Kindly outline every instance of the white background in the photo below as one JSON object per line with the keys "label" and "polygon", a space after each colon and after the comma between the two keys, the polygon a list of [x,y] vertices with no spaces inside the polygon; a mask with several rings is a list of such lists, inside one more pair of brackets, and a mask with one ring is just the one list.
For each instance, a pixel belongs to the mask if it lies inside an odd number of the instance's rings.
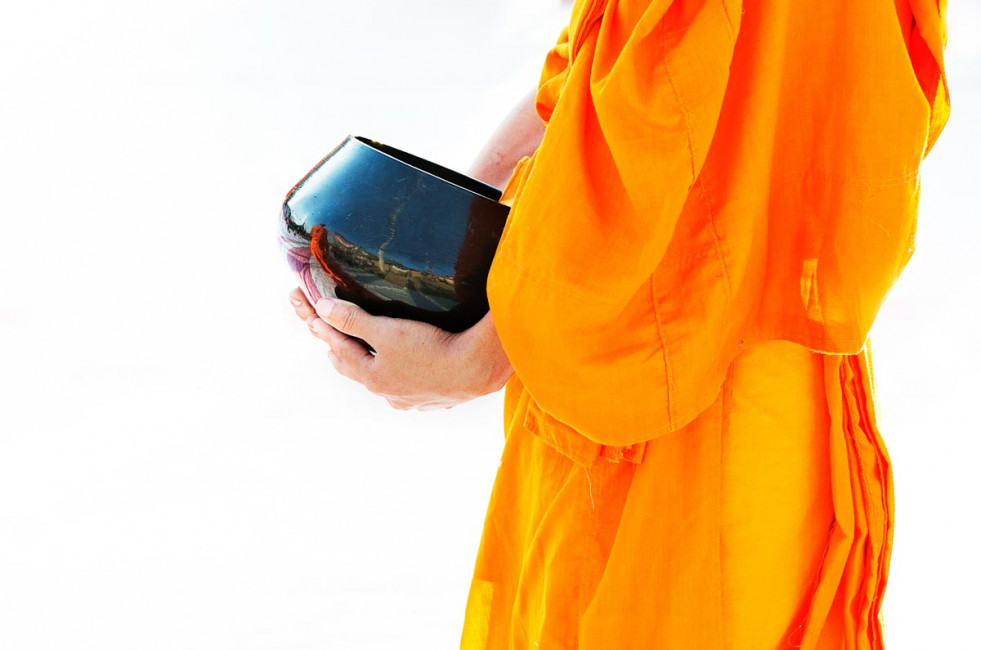
{"label": "white background", "polygon": [[[552,0],[311,1],[21,2],[0,3],[0,650],[456,648],[482,520],[502,444],[499,394],[440,414],[398,413],[332,372],[320,344],[293,315],[285,295],[294,284],[278,251],[274,214],[288,188],[347,133],[366,135],[463,170],[513,102],[532,87],[567,10]],[[884,609],[890,650],[976,646],[979,597],[979,396],[978,290],[981,117],[981,7],[976,0],[953,0],[950,9],[949,73],[955,114],[924,169],[918,251],[881,313],[873,334],[882,428],[893,457],[898,518],[892,568]]]}

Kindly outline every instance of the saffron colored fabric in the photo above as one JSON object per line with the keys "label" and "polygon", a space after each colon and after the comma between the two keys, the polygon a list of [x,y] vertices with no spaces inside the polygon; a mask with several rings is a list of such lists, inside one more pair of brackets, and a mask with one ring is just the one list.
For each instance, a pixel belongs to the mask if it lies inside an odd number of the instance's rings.
{"label": "saffron colored fabric", "polygon": [[822,355],[784,340],[751,344],[733,361],[713,403],[680,431],[649,441],[642,458],[589,460],[557,450],[529,408],[532,397],[517,379],[506,387],[507,438],[488,513],[466,611],[462,648],[698,649],[881,648],[881,630],[878,620],[891,543],[891,487],[888,459],[875,425],[867,355]]}
{"label": "saffron colored fabric", "polygon": [[517,166],[503,196],[513,207],[487,283],[492,315],[516,374],[506,388],[506,445],[489,509],[465,618],[463,648],[882,648],[879,605],[887,576],[892,520],[890,467],[876,424],[867,335],[882,301],[913,253],[921,163],[945,123],[950,104],[943,70],[944,4],[935,0],[788,2],[773,0],[580,0],[544,66],[536,108],[547,126],[541,147]]}

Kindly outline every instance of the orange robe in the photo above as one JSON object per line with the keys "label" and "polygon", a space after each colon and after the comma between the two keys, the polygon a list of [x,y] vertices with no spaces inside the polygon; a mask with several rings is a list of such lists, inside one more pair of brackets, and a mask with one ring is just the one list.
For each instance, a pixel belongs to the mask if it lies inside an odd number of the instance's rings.
{"label": "orange robe", "polygon": [[879,613],[891,546],[892,494],[888,459],[876,425],[867,337],[880,304],[913,252],[921,162],[942,128],[950,108],[941,55],[945,41],[942,0],[784,1],[770,0],[577,0],[570,23],[546,59],[536,108],[548,125],[540,148],[517,166],[504,194],[513,207],[487,283],[492,315],[516,374],[505,390],[505,450],[489,508],[465,617],[462,648],[862,649],[883,647]]}

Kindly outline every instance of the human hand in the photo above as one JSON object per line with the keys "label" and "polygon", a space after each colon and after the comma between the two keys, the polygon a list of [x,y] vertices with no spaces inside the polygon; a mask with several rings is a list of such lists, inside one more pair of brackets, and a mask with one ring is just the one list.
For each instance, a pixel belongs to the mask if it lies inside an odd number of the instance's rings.
{"label": "human hand", "polygon": [[[326,342],[330,348],[328,359],[339,373],[362,384],[371,392],[383,396],[393,408],[428,410],[447,408],[500,389],[513,372],[496,332],[490,313],[469,330],[453,334],[426,323],[403,319],[372,316],[352,303],[336,299],[324,298],[313,307],[298,287],[290,293],[290,299],[298,316],[306,322],[314,336]],[[369,344],[374,352],[368,350],[361,341]]]}

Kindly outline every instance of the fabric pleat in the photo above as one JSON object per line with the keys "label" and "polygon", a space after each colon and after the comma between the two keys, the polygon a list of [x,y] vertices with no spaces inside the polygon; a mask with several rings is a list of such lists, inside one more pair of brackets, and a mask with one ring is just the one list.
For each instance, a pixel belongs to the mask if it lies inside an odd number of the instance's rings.
{"label": "fabric pleat", "polygon": [[831,416],[831,434],[830,446],[835,522],[817,590],[810,607],[807,627],[801,643],[802,648],[821,648],[822,643],[857,650],[884,647],[879,614],[888,572],[893,526],[893,503],[892,480],[888,455],[876,424],[870,354],[867,347],[859,355],[829,356],[825,363],[828,405]]}
{"label": "fabric pleat", "polygon": [[799,647],[813,650],[882,648],[882,626],[878,616],[887,575],[892,531],[892,501],[888,457],[876,427],[869,354],[826,356],[788,342],[776,341],[751,345],[733,361],[714,403],[682,430],[648,443],[640,461],[606,456],[582,457],[576,449],[561,451],[524,425],[529,393],[516,378],[506,387],[506,445],[492,495],[467,608],[461,647],[468,650],[535,648],[642,648],[756,650]]}

